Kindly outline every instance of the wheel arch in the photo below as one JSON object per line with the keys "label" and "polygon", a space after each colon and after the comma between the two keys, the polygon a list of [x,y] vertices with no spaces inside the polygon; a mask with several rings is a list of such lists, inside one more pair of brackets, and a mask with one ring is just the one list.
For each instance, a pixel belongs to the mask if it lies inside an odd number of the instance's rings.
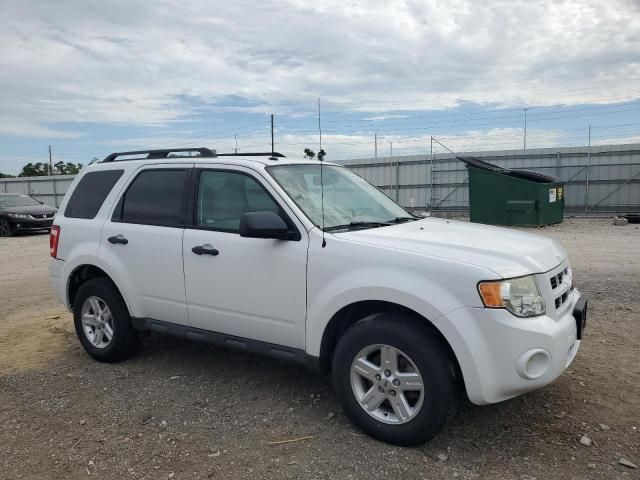
{"label": "wheel arch", "polygon": [[410,308],[394,302],[378,300],[364,300],[351,303],[343,307],[332,316],[324,330],[320,345],[319,367],[321,371],[328,372],[331,368],[331,361],[335,347],[342,336],[353,324],[366,317],[375,313],[394,312],[414,318],[421,327],[428,330],[441,344],[450,356],[456,378],[460,385],[464,387],[464,379],[458,359],[453,348],[442,332],[427,318]]}
{"label": "wheel arch", "polygon": [[130,311],[128,303],[122,291],[110,275],[103,269],[95,264],[85,263],[75,267],[68,276],[66,292],[68,305],[73,309],[73,307],[78,290],[83,283],[95,278],[105,278],[111,283],[123,299],[128,310]]}

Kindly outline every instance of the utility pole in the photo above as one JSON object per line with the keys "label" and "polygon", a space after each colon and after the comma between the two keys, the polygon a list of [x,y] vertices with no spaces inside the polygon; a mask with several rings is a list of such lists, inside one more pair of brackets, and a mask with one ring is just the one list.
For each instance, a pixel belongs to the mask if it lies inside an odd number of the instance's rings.
{"label": "utility pole", "polygon": [[322,150],[322,138],[321,119],[321,113],[320,98],[318,98],[318,119],[319,139],[319,151]]}
{"label": "utility pole", "polygon": [[237,134],[234,134],[235,146],[234,153],[237,154],[238,152],[237,138]]}
{"label": "utility pole", "polygon": [[271,114],[271,150],[272,156],[274,153],[274,116],[275,115]]}
{"label": "utility pole", "polygon": [[524,134],[523,145],[523,149],[526,150],[527,129],[527,110],[530,108],[525,108],[523,109],[524,113]]}
{"label": "utility pole", "polygon": [[390,146],[390,156],[392,159],[393,155],[393,142],[391,141],[389,142]]}
{"label": "utility pole", "polygon": [[48,148],[49,154],[49,175],[53,175],[52,162],[52,153],[50,144]]}

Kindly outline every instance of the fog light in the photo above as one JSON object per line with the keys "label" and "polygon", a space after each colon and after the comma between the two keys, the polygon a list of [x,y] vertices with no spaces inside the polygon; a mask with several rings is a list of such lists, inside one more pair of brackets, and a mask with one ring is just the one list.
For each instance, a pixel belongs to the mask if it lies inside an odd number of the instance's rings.
{"label": "fog light", "polygon": [[549,369],[551,357],[546,350],[538,348],[539,349],[533,349],[526,352],[521,355],[516,362],[516,372],[523,378],[531,380],[541,377]]}

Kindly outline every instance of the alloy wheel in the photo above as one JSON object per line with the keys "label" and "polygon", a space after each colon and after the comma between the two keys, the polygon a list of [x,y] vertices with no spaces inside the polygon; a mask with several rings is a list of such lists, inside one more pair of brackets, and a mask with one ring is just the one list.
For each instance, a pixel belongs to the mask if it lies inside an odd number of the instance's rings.
{"label": "alloy wheel", "polygon": [[83,303],[81,313],[81,320],[84,334],[91,344],[97,348],[106,348],[111,342],[113,338],[113,319],[109,308],[103,300],[96,296],[89,296]]}
{"label": "alloy wheel", "polygon": [[364,348],[357,354],[352,363],[350,375],[352,390],[359,404],[369,415],[382,422],[390,424],[402,424],[408,422],[418,414],[422,407],[424,399],[424,385],[422,377],[415,364],[408,355],[393,346],[381,344],[376,344]]}

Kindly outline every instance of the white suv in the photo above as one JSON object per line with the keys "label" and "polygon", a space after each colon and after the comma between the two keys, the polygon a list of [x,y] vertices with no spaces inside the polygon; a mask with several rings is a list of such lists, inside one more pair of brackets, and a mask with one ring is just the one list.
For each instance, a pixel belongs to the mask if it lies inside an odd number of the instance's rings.
{"label": "white suv", "polygon": [[117,153],[85,168],[72,184],[52,225],[50,280],[59,300],[73,311],[77,336],[90,356],[108,362],[126,359],[138,344],[138,331],[161,332],[303,363],[315,371],[331,372],[335,393],[348,417],[366,433],[393,444],[412,445],[428,440],[442,429],[460,392],[477,405],[498,402],[549,384],[567,368],[578,351],[586,317],[586,302],[572,285],[572,272],[564,249],[548,238],[507,229],[441,219],[415,217],[350,170],[335,164],[284,159],[280,154],[222,154],[203,148]]}

